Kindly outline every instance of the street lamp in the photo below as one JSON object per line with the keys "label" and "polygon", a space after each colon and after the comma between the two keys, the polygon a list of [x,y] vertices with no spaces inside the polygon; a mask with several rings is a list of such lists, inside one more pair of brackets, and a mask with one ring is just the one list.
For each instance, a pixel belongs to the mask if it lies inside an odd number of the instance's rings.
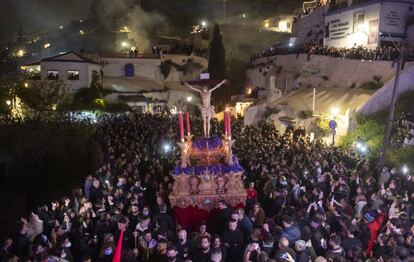
{"label": "street lamp", "polygon": [[6,103],[9,107],[11,105],[11,101],[10,100],[6,100]]}
{"label": "street lamp", "polygon": [[405,164],[402,168],[402,171],[404,175],[408,174],[409,170],[408,166],[406,165]]}
{"label": "street lamp", "polygon": [[187,96],[186,100],[188,101],[186,102],[191,102],[192,100],[192,96]]}
{"label": "street lamp", "polygon": [[202,21],[201,23],[202,27],[205,27],[203,28],[207,27],[207,22],[206,21]]}
{"label": "street lamp", "polygon": [[356,145],[357,150],[362,154],[363,154],[367,153],[368,149],[367,145],[363,144],[365,143],[357,142]]}
{"label": "street lamp", "polygon": [[331,109],[331,113],[333,117],[335,117],[339,114],[339,110],[340,111],[338,107],[334,107],[332,108]]}
{"label": "street lamp", "polygon": [[163,147],[165,153],[168,153],[169,152],[171,147],[170,146],[169,144],[164,144]]}

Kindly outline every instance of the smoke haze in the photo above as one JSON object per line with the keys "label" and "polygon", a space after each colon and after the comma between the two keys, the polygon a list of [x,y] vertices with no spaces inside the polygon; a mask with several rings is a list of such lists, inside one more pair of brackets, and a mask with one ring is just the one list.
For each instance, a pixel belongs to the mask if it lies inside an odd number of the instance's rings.
{"label": "smoke haze", "polygon": [[106,30],[114,29],[114,24],[119,27],[126,26],[131,30],[129,37],[133,40],[133,44],[138,48],[139,52],[148,52],[152,46],[150,33],[152,32],[159,33],[160,29],[165,30],[168,24],[165,18],[161,15],[155,12],[144,12],[139,5],[135,4],[136,1],[132,0],[101,0],[100,6],[98,8],[99,21]]}

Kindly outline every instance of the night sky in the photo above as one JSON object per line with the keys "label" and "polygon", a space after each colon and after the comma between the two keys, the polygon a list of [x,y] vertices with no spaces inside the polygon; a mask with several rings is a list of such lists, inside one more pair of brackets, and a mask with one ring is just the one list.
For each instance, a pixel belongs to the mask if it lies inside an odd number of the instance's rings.
{"label": "night sky", "polygon": [[0,43],[3,44],[8,41],[14,41],[16,37],[16,33],[19,22],[18,22],[20,18],[23,23],[23,30],[25,34],[41,29],[50,29],[56,27],[60,24],[64,24],[74,19],[85,17],[88,13],[91,0],[0,0]]}

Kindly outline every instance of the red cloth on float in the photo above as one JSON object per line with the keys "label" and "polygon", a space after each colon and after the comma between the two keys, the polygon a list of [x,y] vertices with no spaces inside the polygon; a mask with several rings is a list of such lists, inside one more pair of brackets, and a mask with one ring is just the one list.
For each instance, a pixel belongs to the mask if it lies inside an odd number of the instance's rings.
{"label": "red cloth on float", "polygon": [[[213,209],[209,212],[205,209],[201,209],[197,206],[189,206],[185,208],[176,207],[173,208],[174,216],[176,220],[176,224],[178,224],[185,228],[185,229],[197,231],[202,221],[206,221],[210,229],[213,225],[214,219],[219,210],[217,208]],[[244,203],[240,203],[234,207],[234,209],[240,208],[244,208]]]}

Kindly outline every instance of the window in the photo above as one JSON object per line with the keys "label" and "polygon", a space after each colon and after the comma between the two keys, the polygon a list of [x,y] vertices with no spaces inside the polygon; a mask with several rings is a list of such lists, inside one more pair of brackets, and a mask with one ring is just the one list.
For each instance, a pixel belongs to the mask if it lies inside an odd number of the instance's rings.
{"label": "window", "polygon": [[50,80],[58,80],[59,78],[59,72],[55,70],[48,70],[47,73],[47,79]]}
{"label": "window", "polygon": [[67,73],[67,79],[70,80],[79,80],[79,71],[77,70],[68,70]]}
{"label": "window", "polygon": [[125,76],[128,77],[134,77],[135,73],[134,72],[134,65],[130,63],[128,64],[126,64],[124,70],[125,68]]}
{"label": "window", "polygon": [[365,13],[356,13],[354,16],[353,30],[354,32],[363,31],[364,27],[365,17]]}

